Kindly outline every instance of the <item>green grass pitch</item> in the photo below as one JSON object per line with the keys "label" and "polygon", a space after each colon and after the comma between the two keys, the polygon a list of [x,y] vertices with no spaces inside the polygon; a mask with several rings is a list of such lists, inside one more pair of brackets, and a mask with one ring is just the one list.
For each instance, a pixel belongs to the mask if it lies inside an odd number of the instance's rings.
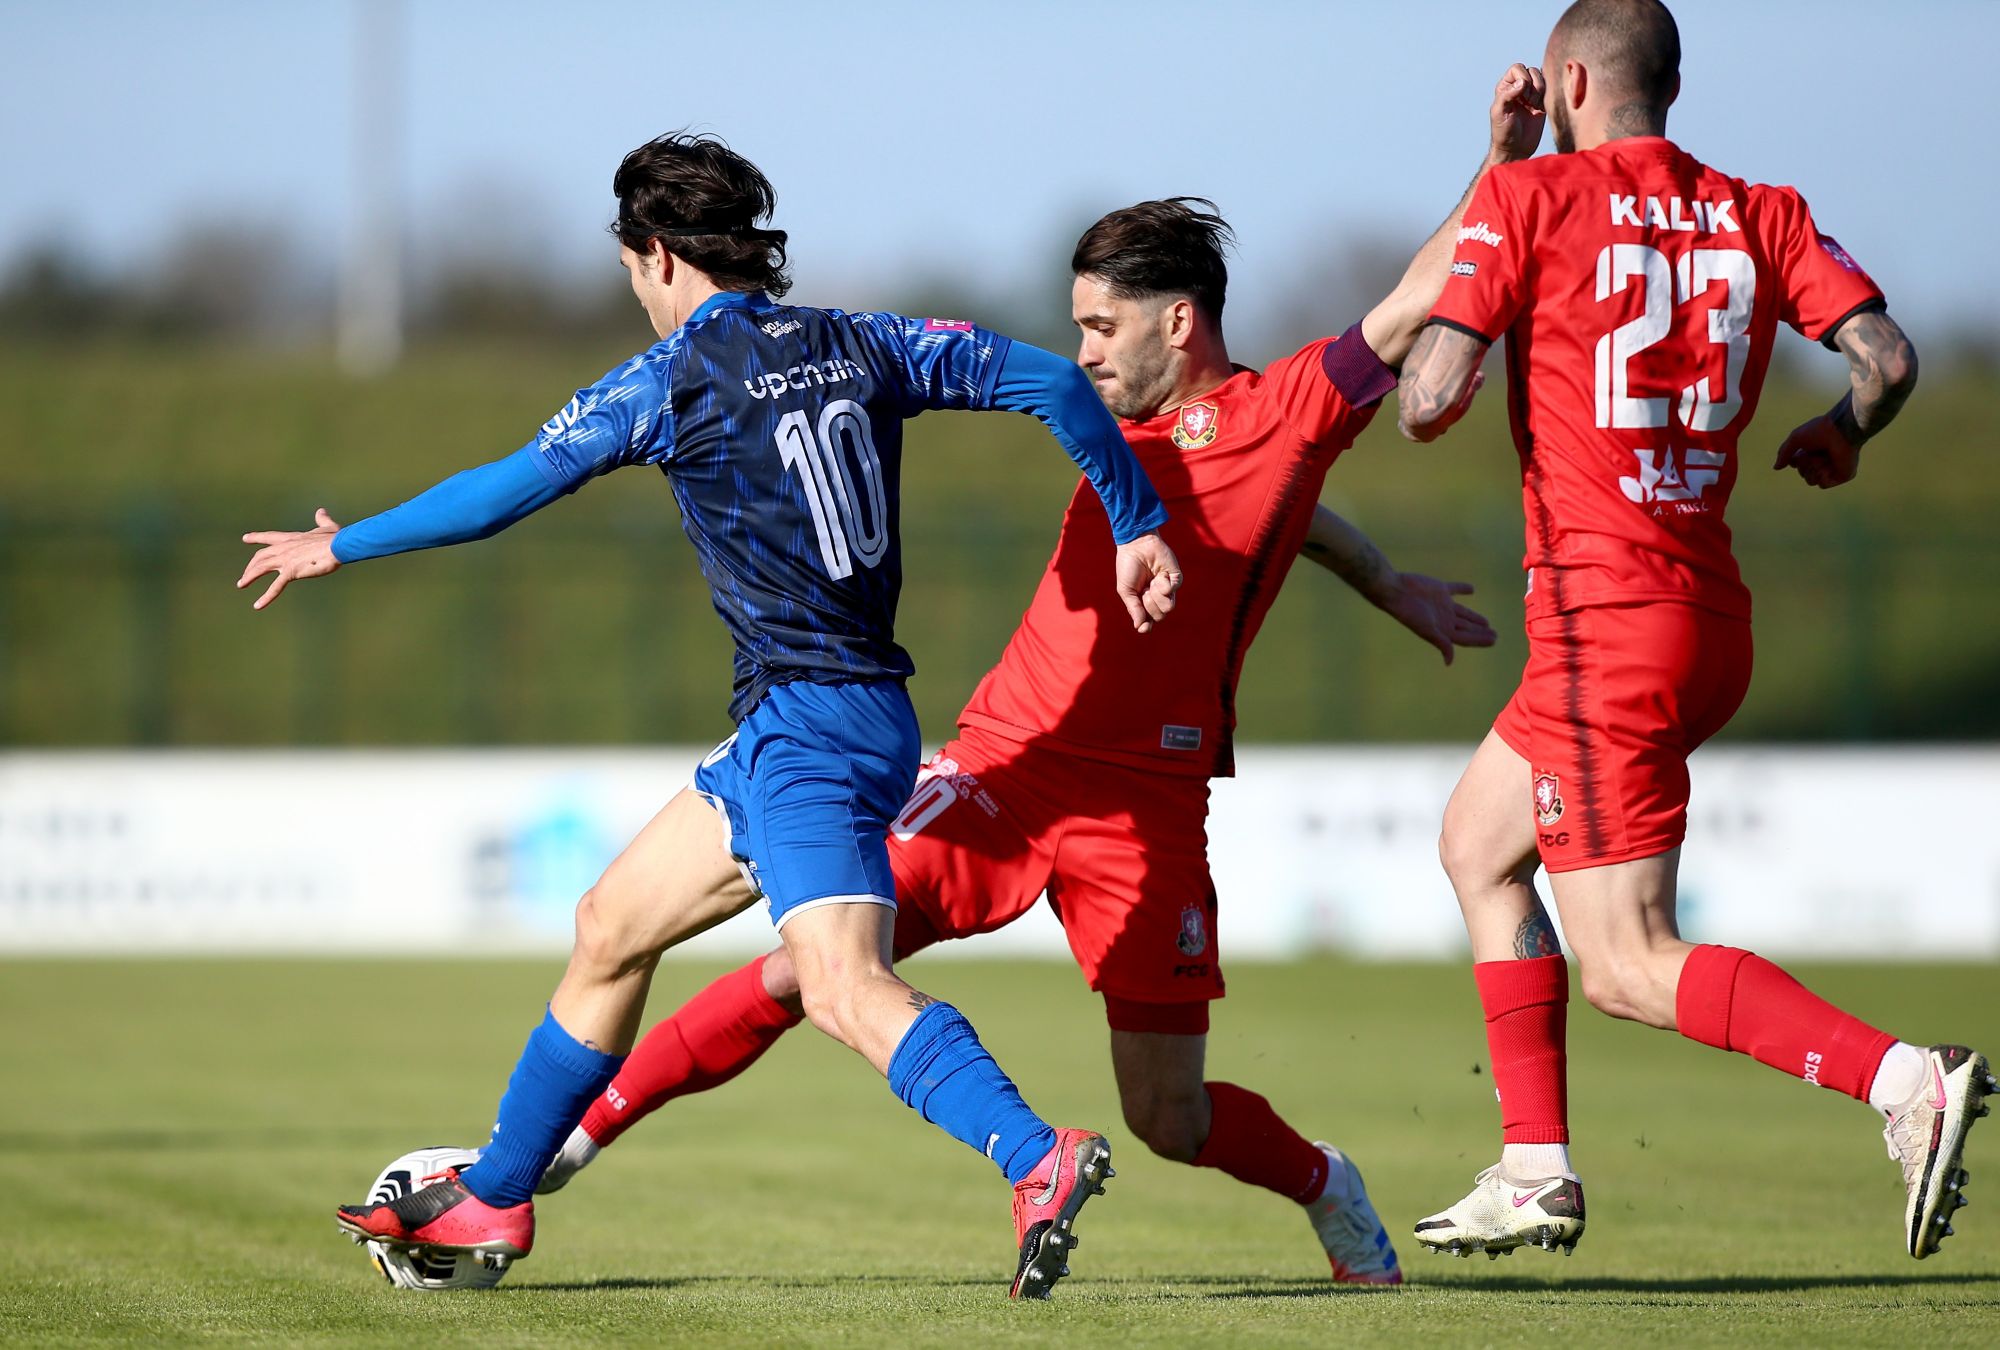
{"label": "green grass pitch", "polygon": [[[1496,1150],[1497,1123],[1476,1001],[1462,967],[1237,965],[1211,1041],[1211,1073],[1266,1093],[1299,1127],[1342,1143],[1362,1165],[1412,1278],[1399,1293],[1334,1291],[1305,1220],[1281,1199],[1148,1156],[1118,1123],[1100,1007],[1066,966],[915,962],[919,985],[961,1004],[1045,1116],[1110,1132],[1120,1176],[1083,1215],[1075,1274],[1048,1305],[1008,1305],[1013,1255],[1007,1191],[989,1165],[911,1117],[856,1058],[802,1029],[728,1089],[668,1106],[540,1210],[539,1248],[494,1292],[436,1296],[393,1291],[333,1228],[331,1206],[360,1197],[382,1162],[415,1145],[479,1142],[517,1050],[558,971],[557,963],[10,962],[0,970],[0,1342],[195,1341],[506,1345],[581,1342],[867,1346],[1516,1345],[1992,1345],[2000,1340],[2000,1120],[1981,1125],[1968,1152],[1972,1203],[1941,1255],[1917,1264],[1900,1249],[1900,1182],[1865,1108],[1751,1064],[1572,1007],[1572,1100],[1591,1226],[1574,1258],[1525,1251],[1496,1262],[1431,1257],[1406,1238],[1414,1218],[1457,1197]],[[2000,999],[1992,967],[1845,967],[1802,972],[1822,993],[1906,1034],[2000,1046]],[[670,963],[655,985],[654,1012],[665,1013],[713,971]]]}

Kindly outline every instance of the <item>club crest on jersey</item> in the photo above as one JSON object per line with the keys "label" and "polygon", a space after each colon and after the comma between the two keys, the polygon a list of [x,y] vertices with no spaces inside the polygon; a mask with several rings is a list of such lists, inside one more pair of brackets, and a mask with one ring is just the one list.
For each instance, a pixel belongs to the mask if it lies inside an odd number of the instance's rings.
{"label": "club crest on jersey", "polygon": [[1176,942],[1177,949],[1185,956],[1194,957],[1201,955],[1207,949],[1208,941],[1205,917],[1200,907],[1189,903],[1182,911],[1180,929]]}
{"label": "club crest on jersey", "polygon": [[1219,410],[1213,403],[1195,402],[1182,407],[1170,438],[1175,445],[1185,450],[1201,448],[1213,442],[1217,434],[1219,423]]}
{"label": "club crest on jersey", "polygon": [[1830,236],[1822,234],[1818,236],[1818,241],[1823,249],[1839,266],[1850,272],[1859,273],[1862,269],[1840,244]]}
{"label": "club crest on jersey", "polygon": [[1560,792],[1559,777],[1551,772],[1536,775],[1533,784],[1533,798],[1539,824],[1546,827],[1555,825],[1562,819],[1564,812],[1564,802]]}

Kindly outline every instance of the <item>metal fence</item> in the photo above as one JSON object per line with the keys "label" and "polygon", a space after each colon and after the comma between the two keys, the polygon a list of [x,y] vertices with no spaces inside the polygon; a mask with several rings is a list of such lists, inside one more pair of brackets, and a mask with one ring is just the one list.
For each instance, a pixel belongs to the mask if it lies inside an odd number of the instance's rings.
{"label": "metal fence", "polygon": [[[479,546],[367,564],[330,581],[303,583],[261,615],[231,585],[247,554],[235,537],[271,511],[153,503],[120,515],[0,517],[0,739],[18,746],[640,743],[710,741],[726,731],[729,649],[687,545],[671,520],[643,513],[580,524],[553,513]],[[1825,515],[1782,532],[1763,530],[1740,551],[1758,601],[1758,679],[1733,734],[1764,739],[1960,739],[2000,736],[1991,690],[2000,674],[2000,634],[1985,579],[2000,574],[2000,535],[1904,523],[1892,533]],[[1404,520],[1375,533],[1401,565],[1474,581],[1503,641],[1444,670],[1437,657],[1308,563],[1299,564],[1250,655],[1238,701],[1245,741],[1471,740],[1510,693],[1521,665],[1518,523],[1497,509],[1490,518],[1451,533]],[[1019,618],[1054,540],[1054,521],[1024,527],[1017,515],[999,513],[905,528],[906,587],[899,631],[921,669],[912,689],[932,740],[940,736]]]}

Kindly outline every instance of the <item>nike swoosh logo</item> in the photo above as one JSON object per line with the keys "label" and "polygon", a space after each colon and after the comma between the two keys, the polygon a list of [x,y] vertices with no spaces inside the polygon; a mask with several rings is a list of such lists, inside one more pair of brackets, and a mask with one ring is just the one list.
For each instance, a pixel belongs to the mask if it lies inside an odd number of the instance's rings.
{"label": "nike swoosh logo", "polygon": [[1551,1187],[1546,1186],[1512,1198],[1512,1205],[1518,1209],[1538,1196],[1546,1192]]}
{"label": "nike swoosh logo", "polygon": [[1941,1074],[1934,1059],[1930,1065],[1933,1075],[1933,1099],[1931,1105],[1933,1109],[1942,1109],[1948,1104]]}
{"label": "nike swoosh logo", "polygon": [[1063,1176],[1064,1168],[1073,1162],[1073,1156],[1059,1151],[1057,1155],[1050,1179],[1040,1195],[1030,1200],[1030,1204],[1037,1209],[1046,1206],[1053,1198],[1059,1189]]}

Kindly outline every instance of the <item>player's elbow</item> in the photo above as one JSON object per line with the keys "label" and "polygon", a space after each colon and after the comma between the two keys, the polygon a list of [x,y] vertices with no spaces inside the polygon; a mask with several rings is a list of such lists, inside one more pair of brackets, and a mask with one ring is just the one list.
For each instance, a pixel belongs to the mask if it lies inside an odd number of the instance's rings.
{"label": "player's elbow", "polygon": [[1880,374],[1887,396],[1898,405],[1907,398],[1916,386],[1919,370],[1918,356],[1907,336],[1898,331],[1896,339],[1881,355]]}
{"label": "player's elbow", "polygon": [[1399,416],[1398,427],[1401,436],[1414,443],[1428,444],[1436,440],[1441,431],[1435,424],[1414,420],[1407,415]]}
{"label": "player's elbow", "polygon": [[1399,390],[1398,429],[1406,439],[1422,444],[1430,443],[1443,433],[1445,425],[1442,405],[1407,381]]}

